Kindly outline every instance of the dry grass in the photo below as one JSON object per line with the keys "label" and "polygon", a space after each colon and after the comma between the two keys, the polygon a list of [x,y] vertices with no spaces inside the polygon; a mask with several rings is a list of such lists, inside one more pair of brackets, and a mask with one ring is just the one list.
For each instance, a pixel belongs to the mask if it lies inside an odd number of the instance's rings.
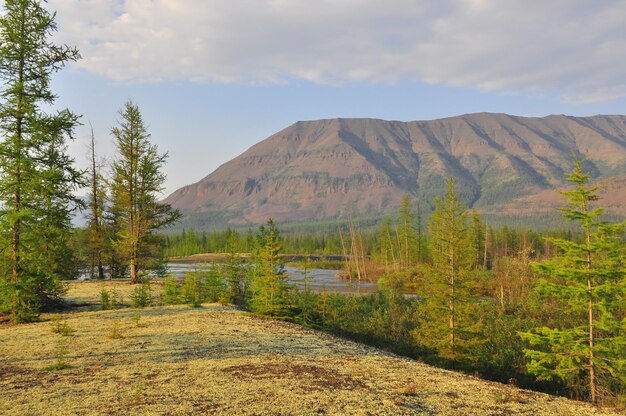
{"label": "dry grass", "polygon": [[[205,304],[200,310],[184,306],[149,308],[141,311],[142,326],[136,326],[135,312],[129,309],[67,313],[62,316],[75,332],[69,338],[50,332],[50,322],[45,322],[16,326],[0,325],[0,413],[8,415],[80,415],[103,414],[180,415],[203,414],[230,415],[309,415],[313,414],[358,415],[579,415],[612,414],[609,410],[601,411],[584,404],[485,381],[439,369],[294,325],[255,318],[232,308]],[[72,299],[88,303],[97,303],[102,286],[112,284],[121,292],[131,291],[125,283],[73,283],[68,294]],[[57,361],[59,338],[63,338],[67,352],[64,358],[71,368],[55,371],[45,370]],[[121,337],[112,338],[108,336],[116,322]]]}

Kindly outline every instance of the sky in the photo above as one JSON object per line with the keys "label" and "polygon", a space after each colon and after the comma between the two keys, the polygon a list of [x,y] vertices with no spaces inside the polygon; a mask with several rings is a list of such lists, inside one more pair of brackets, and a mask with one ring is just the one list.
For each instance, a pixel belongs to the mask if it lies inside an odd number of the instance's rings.
{"label": "sky", "polygon": [[297,121],[341,117],[365,117],[398,120],[426,120],[476,112],[499,112],[524,116],[626,114],[626,58],[625,1],[591,0],[216,0],[49,0],[45,8],[57,12],[58,29],[53,41],[77,46],[83,58],[54,75],[52,88],[59,97],[55,105],[82,114],[82,123],[68,149],[80,166],[87,166],[87,144],[93,124],[99,153],[110,160],[115,156],[110,130],[119,121],[119,110],[129,98],[139,105],[155,145],[169,156],[164,195],[202,178],[249,147]]}

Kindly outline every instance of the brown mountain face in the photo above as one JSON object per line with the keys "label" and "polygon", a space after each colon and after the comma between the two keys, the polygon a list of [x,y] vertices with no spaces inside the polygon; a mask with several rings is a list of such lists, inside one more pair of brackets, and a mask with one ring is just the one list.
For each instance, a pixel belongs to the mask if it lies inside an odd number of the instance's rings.
{"label": "brown mountain face", "polygon": [[[426,206],[444,192],[446,179],[451,176],[457,177],[457,188],[468,206],[494,212],[505,208],[513,215],[520,214],[515,210],[526,207],[532,215],[533,208],[548,191],[564,185],[564,174],[571,169],[573,156],[587,158],[586,167],[596,179],[626,175],[626,116],[573,117],[557,115],[540,118],[515,117],[504,114],[479,113],[437,120],[405,122],[368,119],[338,119],[298,122],[259,143],[198,182],[175,191],[166,201],[187,214],[188,221],[199,227],[263,223],[270,217],[278,221],[301,221],[383,214],[395,211],[404,192],[416,197]],[[611,184],[619,186],[616,205],[626,206],[626,185],[623,180]]]}

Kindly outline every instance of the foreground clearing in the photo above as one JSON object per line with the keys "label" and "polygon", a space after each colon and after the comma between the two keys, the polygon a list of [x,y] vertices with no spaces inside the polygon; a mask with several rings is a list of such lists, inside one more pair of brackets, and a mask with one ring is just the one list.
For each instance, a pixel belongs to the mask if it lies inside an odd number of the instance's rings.
{"label": "foreground clearing", "polygon": [[[489,382],[432,367],[372,348],[290,324],[256,318],[230,307],[207,305],[197,310],[184,306],[149,308],[140,311],[140,319],[132,309],[67,313],[60,315],[75,332],[70,337],[52,333],[50,321],[17,326],[0,325],[0,413],[8,415],[80,415],[103,414],[181,415],[200,414],[231,415],[300,415],[323,414],[378,415],[610,415],[612,411],[595,409],[585,404]],[[80,302],[96,302],[100,287],[114,285],[122,292],[129,292],[125,283],[72,283],[69,296]],[[58,362],[63,348],[67,351],[63,361],[72,368],[53,372],[45,368]]]}

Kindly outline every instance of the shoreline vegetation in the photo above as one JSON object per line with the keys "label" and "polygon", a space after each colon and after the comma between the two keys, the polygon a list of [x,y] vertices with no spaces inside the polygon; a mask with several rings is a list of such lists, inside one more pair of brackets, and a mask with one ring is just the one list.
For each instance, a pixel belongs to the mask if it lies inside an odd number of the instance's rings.
{"label": "shoreline vegetation", "polygon": [[[2,350],[0,381],[0,407],[8,414],[194,414],[237,415],[262,414],[290,415],[321,414],[377,414],[396,415],[419,414],[472,415],[494,414],[549,415],[618,415],[614,410],[594,407],[588,404],[489,381],[434,367],[309,328],[256,316],[233,307],[206,303],[194,308],[184,305],[163,305],[140,308],[129,308],[134,287],[123,281],[97,281],[69,282],[66,299],[73,304],[88,305],[58,313],[43,313],[39,322],[18,326],[0,325],[0,343]],[[117,309],[99,310],[102,290],[115,291],[123,302]],[[152,282],[152,297],[158,304],[164,293],[164,284]],[[80,400],[74,397],[79,386]],[[34,341],[39,348],[30,348]]]}

